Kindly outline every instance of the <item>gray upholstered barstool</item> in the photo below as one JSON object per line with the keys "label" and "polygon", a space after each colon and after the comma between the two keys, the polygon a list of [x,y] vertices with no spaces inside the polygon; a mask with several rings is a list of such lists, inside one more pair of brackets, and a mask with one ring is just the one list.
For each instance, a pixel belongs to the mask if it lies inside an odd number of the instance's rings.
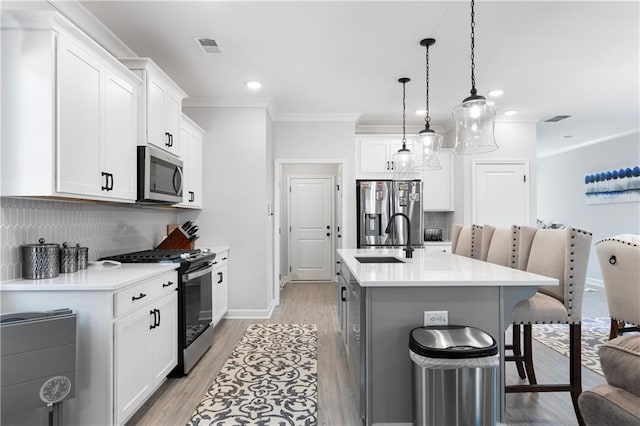
{"label": "gray upholstered barstool", "polygon": [[[623,333],[630,331],[639,331],[640,321],[640,235],[630,234],[624,234],[602,240],[596,243],[596,250],[603,277],[610,317],[611,317],[610,340]],[[627,328],[626,324],[631,324]]]}
{"label": "gray upholstered barstool", "polygon": [[[521,234],[533,234],[527,261],[520,257],[519,262],[526,265],[526,271],[558,279],[559,286],[540,287],[534,296],[517,304],[512,313],[514,325],[524,325],[524,361],[529,384],[506,386],[506,393],[523,392],[552,392],[569,391],[579,424],[584,424],[578,408],[578,398],[582,390],[581,379],[581,319],[583,295],[588,259],[592,236],[590,232],[574,228],[558,229],[540,229],[521,227]],[[569,368],[569,384],[537,384],[533,367],[531,326],[540,323],[569,324],[570,363]],[[520,240],[520,247],[528,242]],[[526,250],[526,246],[524,250],[519,250],[521,256]]]}

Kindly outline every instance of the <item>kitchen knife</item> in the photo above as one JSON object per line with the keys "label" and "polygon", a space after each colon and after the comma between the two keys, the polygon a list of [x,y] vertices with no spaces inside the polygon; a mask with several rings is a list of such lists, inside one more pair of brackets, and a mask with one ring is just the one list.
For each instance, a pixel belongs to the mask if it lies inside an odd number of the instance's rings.
{"label": "kitchen knife", "polygon": [[192,226],[192,221],[186,221],[181,227],[182,230],[186,232],[188,229],[188,228]]}
{"label": "kitchen knife", "polygon": [[192,235],[189,239],[189,240],[187,241],[192,242],[199,238],[199,236],[197,235]]}
{"label": "kitchen knife", "polygon": [[191,236],[195,234],[198,230],[198,228],[199,227],[195,226],[188,231],[188,235]]}

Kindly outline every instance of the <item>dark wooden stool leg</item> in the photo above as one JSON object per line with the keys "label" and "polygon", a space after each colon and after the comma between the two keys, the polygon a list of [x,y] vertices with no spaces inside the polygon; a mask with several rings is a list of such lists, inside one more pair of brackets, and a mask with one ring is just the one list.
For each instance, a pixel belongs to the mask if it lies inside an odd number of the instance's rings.
{"label": "dark wooden stool leg", "polygon": [[609,339],[610,341],[618,336],[618,328],[619,324],[618,321],[613,318],[611,318],[610,332]]}
{"label": "dark wooden stool leg", "polygon": [[524,324],[524,362],[527,376],[529,380],[529,384],[533,385],[537,384],[536,378],[533,365],[532,350],[532,324]]}
{"label": "dark wooden stool leg", "polygon": [[581,380],[581,324],[570,324],[570,377],[571,397],[578,422],[580,426],[584,426],[584,421],[580,412],[578,402],[578,398],[582,391]]}
{"label": "dark wooden stool leg", "polygon": [[521,349],[521,339],[520,324],[512,324],[512,349],[515,360],[517,370],[520,378],[522,379],[526,378],[526,376],[523,363],[523,359]]}

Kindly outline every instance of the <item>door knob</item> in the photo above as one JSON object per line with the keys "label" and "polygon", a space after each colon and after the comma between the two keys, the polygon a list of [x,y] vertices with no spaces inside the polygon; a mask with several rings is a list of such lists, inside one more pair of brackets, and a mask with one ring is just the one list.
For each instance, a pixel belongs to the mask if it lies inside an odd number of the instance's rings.
{"label": "door knob", "polygon": [[328,232],[327,234],[326,232],[326,236],[330,237],[328,236],[332,235]]}
{"label": "door knob", "polygon": [[328,225],[327,224],[326,229],[330,229],[330,226]]}

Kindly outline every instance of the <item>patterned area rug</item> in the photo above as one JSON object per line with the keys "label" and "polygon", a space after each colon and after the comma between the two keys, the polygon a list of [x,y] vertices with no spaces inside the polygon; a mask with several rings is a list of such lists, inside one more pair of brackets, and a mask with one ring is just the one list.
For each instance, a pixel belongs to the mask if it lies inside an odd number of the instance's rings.
{"label": "patterned area rug", "polygon": [[[582,365],[601,375],[603,375],[599,360],[598,349],[601,345],[609,340],[610,318],[598,318],[588,319],[582,319],[582,328],[581,333]],[[534,339],[567,357],[569,356],[569,326],[560,324],[535,324],[532,328],[532,335]]]}
{"label": "patterned area rug", "polygon": [[226,426],[231,425],[317,425],[317,326],[313,324],[254,324],[249,327],[234,350],[190,419],[187,426],[204,425]]}

